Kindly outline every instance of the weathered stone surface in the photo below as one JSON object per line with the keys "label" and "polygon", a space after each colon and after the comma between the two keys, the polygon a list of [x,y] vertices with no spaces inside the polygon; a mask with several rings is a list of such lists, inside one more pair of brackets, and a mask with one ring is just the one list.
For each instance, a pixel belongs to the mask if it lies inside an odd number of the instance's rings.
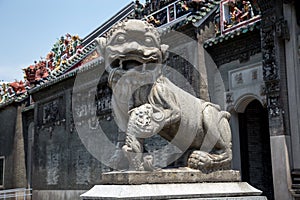
{"label": "weathered stone surface", "polygon": [[101,184],[114,184],[119,185],[126,184],[130,185],[141,184],[166,183],[183,183],[218,182],[236,182],[240,181],[240,175],[239,171],[230,170],[218,171],[206,174],[200,171],[187,168],[180,169],[168,169],[157,171],[152,172],[144,171],[133,171],[117,172],[113,172],[103,173],[101,176]]}
{"label": "weathered stone surface", "polygon": [[248,184],[244,182],[232,182],[230,183],[201,183],[179,184],[154,184],[132,185],[98,185],[94,186],[91,190],[81,195],[81,200],[112,199],[137,199],[142,200],[153,199],[182,199],[189,198],[199,199],[203,198],[208,199],[234,199],[233,196],[237,199],[254,199],[265,200],[265,197],[258,197],[261,193],[261,191],[254,188]]}

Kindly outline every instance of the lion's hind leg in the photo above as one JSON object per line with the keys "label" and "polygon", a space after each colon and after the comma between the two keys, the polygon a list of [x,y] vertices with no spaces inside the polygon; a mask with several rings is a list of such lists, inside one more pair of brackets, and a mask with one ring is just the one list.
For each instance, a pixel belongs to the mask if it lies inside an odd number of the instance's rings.
{"label": "lion's hind leg", "polygon": [[195,150],[190,156],[188,160],[188,166],[191,168],[198,169],[206,173],[222,169],[230,169],[231,165],[232,156],[231,145],[231,133],[230,126],[228,120],[230,118],[230,114],[225,111],[221,111],[218,107],[207,105],[203,112],[203,124],[205,132],[205,136],[203,140],[202,144],[199,150]]}

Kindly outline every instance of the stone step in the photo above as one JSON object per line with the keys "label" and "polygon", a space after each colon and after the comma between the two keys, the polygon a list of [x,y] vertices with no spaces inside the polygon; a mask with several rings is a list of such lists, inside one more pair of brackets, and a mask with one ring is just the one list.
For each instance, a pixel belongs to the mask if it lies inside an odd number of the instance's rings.
{"label": "stone step", "polygon": [[201,183],[161,184],[153,184],[131,185],[97,185],[87,192],[81,195],[81,200],[110,200],[114,199],[123,200],[127,199],[134,200],[153,200],[190,199],[223,200],[267,200],[266,197],[260,196],[262,192],[254,188],[245,182],[229,182],[227,183]]}
{"label": "stone step", "polygon": [[291,174],[292,176],[292,180],[293,184],[300,184],[300,169],[297,169],[293,170]]}
{"label": "stone step", "polygon": [[295,189],[300,189],[300,184],[292,184],[292,188]]}

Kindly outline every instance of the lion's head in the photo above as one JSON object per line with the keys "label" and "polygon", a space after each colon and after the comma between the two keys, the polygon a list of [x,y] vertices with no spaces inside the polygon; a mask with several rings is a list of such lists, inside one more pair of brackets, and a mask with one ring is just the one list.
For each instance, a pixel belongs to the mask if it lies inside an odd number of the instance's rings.
{"label": "lion's head", "polygon": [[107,34],[106,37],[102,37],[97,39],[98,44],[98,48],[105,60],[105,67],[108,72],[116,68],[121,69],[127,71],[133,69],[143,71],[156,65],[151,64],[159,64],[163,63],[166,57],[166,51],[169,46],[161,44],[160,35],[156,28],[150,24],[145,21],[137,20],[128,20],[117,23]]}

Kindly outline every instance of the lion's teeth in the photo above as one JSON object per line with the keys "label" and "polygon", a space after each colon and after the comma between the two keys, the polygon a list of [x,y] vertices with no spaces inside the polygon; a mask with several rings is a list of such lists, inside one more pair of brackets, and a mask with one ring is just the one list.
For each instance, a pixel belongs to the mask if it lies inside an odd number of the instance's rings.
{"label": "lion's teeth", "polygon": [[119,64],[120,69],[123,69],[123,61],[121,60],[120,59]]}

